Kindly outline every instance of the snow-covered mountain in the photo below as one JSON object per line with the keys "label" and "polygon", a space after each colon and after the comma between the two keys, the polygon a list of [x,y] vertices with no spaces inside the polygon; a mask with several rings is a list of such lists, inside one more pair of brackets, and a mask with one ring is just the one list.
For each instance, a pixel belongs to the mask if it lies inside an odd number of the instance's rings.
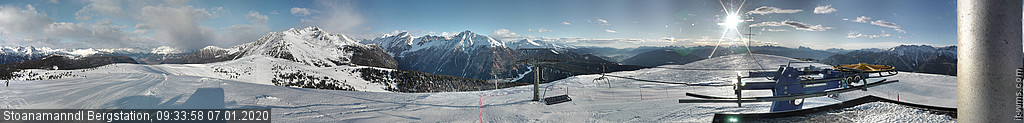
{"label": "snow-covered mountain", "polygon": [[290,29],[283,32],[272,32],[267,34],[255,41],[233,47],[227,50],[231,55],[237,53],[237,56],[242,56],[263,55],[285,59],[309,65],[325,67],[357,64],[370,66],[390,68],[395,68],[394,60],[384,54],[380,48],[361,44],[341,34],[332,34],[324,31],[317,27],[310,27],[303,29]]}
{"label": "snow-covered mountain", "polygon": [[155,54],[174,54],[181,53],[183,52],[175,48],[168,46],[161,46],[156,48],[155,48],[150,51],[150,53]]}
{"label": "snow-covered mountain", "polygon": [[939,48],[927,45],[901,45],[896,47],[885,49],[872,49],[852,51],[845,54],[834,55],[822,61],[823,63],[834,64],[854,64],[858,63],[881,64],[894,66],[897,70],[950,75],[956,75],[956,46],[939,47]]}
{"label": "snow-covered mountain", "polygon": [[[318,78],[325,77],[348,82],[345,86],[368,91],[381,91],[389,85],[359,79],[361,72],[352,70],[369,67],[361,66],[314,67],[287,60],[262,56],[251,56],[229,61],[204,64],[169,64],[157,65],[117,64],[82,70],[29,70],[43,75],[66,74],[79,76],[48,80],[11,80],[9,85],[0,90],[0,108],[11,109],[258,109],[273,108],[272,122],[711,122],[715,113],[766,113],[771,107],[771,102],[745,103],[741,106],[731,103],[711,103],[679,104],[678,99],[695,99],[684,94],[693,93],[733,97],[734,91],[731,86],[690,86],[671,84],[641,82],[629,79],[607,78],[594,81],[603,75],[580,75],[541,85],[546,91],[543,96],[570,95],[573,101],[552,105],[531,101],[533,86],[522,86],[493,90],[452,93],[402,93],[341,91],[284,87],[268,85],[278,75],[306,75]],[[870,88],[866,91],[843,93],[841,97],[856,98],[855,92],[920,104],[947,107],[956,107],[956,76],[903,72],[889,78],[871,78],[871,80],[896,79],[900,82]],[[857,122],[955,122],[955,118],[910,107],[881,102],[876,102],[844,110],[825,111],[828,115],[809,115],[796,118],[820,121]],[[677,82],[694,82],[716,84],[728,84],[735,80],[736,71],[711,71],[652,68],[633,71],[624,71],[605,74],[649,80]],[[683,65],[667,65],[661,67],[676,68],[742,69],[759,67],[744,54],[712,58]],[[843,99],[815,97],[802,100],[805,108],[841,103]],[[784,65],[795,59],[778,56],[755,54],[765,66]],[[768,91],[743,91],[743,96],[772,96]],[[279,74],[268,70],[283,67]],[[752,80],[763,80],[763,78],[748,78]],[[816,66],[828,66],[823,64],[812,64]],[[390,69],[369,68],[386,71]],[[438,87],[449,86],[442,83]]]}
{"label": "snow-covered mountain", "polygon": [[[15,54],[29,56],[44,56],[52,54],[72,54],[71,51],[64,49],[54,49],[46,47],[38,47],[30,46],[26,47],[22,46],[11,47],[7,46],[2,46],[4,47],[0,47],[0,52],[1,50],[3,54]],[[80,51],[80,53],[90,52],[86,50],[84,51]]]}
{"label": "snow-covered mountain", "polygon": [[520,40],[511,42],[507,42],[507,46],[514,49],[533,48],[550,48],[560,50],[572,49],[576,49],[577,48],[570,45],[562,45],[549,42],[540,40],[535,40],[524,39]]}
{"label": "snow-covered mountain", "polygon": [[[294,87],[339,90],[395,92],[436,92],[478,90],[500,88],[520,85],[516,83],[498,83],[488,82],[478,79],[470,79],[405,70],[395,70],[396,66],[395,60],[376,45],[366,45],[356,42],[341,34],[334,34],[326,32],[317,27],[310,27],[302,29],[291,29],[281,32],[272,32],[253,42],[239,45],[228,48],[209,46],[190,54],[185,55],[179,51],[169,47],[162,47],[138,53],[158,56],[183,55],[160,60],[163,63],[185,63],[189,65],[171,65],[180,67],[179,71],[171,74],[178,74],[193,73],[192,76],[205,76],[263,84]],[[26,80],[53,79],[68,76],[64,73],[32,73],[39,70],[30,70],[26,72],[16,72],[11,74],[15,79]],[[19,71],[23,69],[37,69],[40,65],[30,66],[26,68],[21,65],[15,65],[6,71]],[[76,67],[75,69],[91,68],[100,65],[93,65],[86,67]],[[468,47],[473,45],[459,45]],[[46,67],[54,65],[41,65]]]}
{"label": "snow-covered mountain", "polygon": [[633,48],[623,48],[621,49],[617,48],[605,47],[585,46],[577,47],[571,50],[575,52],[587,54],[593,54],[601,57],[608,60],[617,62],[621,62],[624,60],[639,54],[651,51],[657,50],[661,50],[674,46],[662,47],[656,47],[644,46]]}
{"label": "snow-covered mountain", "polygon": [[39,59],[48,55],[59,54],[67,54],[66,52],[62,52],[48,48],[42,47],[44,48],[28,47],[10,47],[4,46],[0,48],[0,64],[12,63],[36,59]]}
{"label": "snow-covered mountain", "polygon": [[[561,45],[541,40],[529,40],[525,39],[506,43],[508,47],[515,49],[520,53],[522,59],[537,58],[559,60],[559,63],[542,66],[543,74],[541,78],[546,81],[557,80],[577,75],[603,73],[607,72],[637,70],[645,67],[639,66],[627,65],[623,65],[610,61],[606,60],[599,56],[592,54],[578,52],[579,50],[575,47],[565,45]],[[535,73],[528,71],[515,78],[521,78],[524,76],[534,76]],[[533,82],[533,79],[518,79],[518,82]],[[538,48],[545,48],[545,50],[535,50]],[[526,49],[536,49],[534,50],[524,50]]]}
{"label": "snow-covered mountain", "polygon": [[163,46],[151,49],[129,48],[96,49],[92,48],[66,49],[57,49],[46,47],[22,46],[0,46],[0,64],[11,63],[32,60],[40,59],[47,56],[54,55],[59,55],[74,58],[93,56],[125,56],[140,60],[140,62],[153,64],[158,63],[164,59],[178,57],[184,54],[185,51],[178,50],[167,46]]}
{"label": "snow-covered mountain", "polygon": [[375,44],[379,46],[384,50],[391,56],[396,56],[400,54],[405,51],[409,50],[413,45],[413,40],[416,40],[407,32],[400,32],[402,33],[392,35],[386,34],[373,40],[368,40],[363,43],[370,44]]}
{"label": "snow-covered mountain", "polygon": [[234,46],[229,48],[222,48],[214,46],[209,46],[205,47],[200,50],[176,59],[168,59],[163,63],[188,64],[194,64],[218,62],[230,60],[248,56],[265,56],[284,59],[312,66],[323,67],[327,67],[351,65],[358,65],[388,68],[396,68],[396,62],[379,47],[375,45],[367,45],[361,44],[353,40],[342,34],[336,34],[327,32],[317,27],[309,27],[302,29],[297,29],[293,28],[282,32],[271,32],[252,42]]}
{"label": "snow-covered mountain", "polygon": [[[399,62],[399,69],[420,71],[430,73],[477,79],[505,79],[520,82],[533,82],[533,79],[521,79],[525,76],[532,76],[537,73],[531,72],[527,65],[513,63],[518,60],[536,58],[561,60],[557,65],[545,66],[543,78],[548,81],[560,79],[576,75],[616,71],[641,69],[639,66],[624,66],[605,60],[598,56],[590,54],[576,53],[575,47],[556,44],[539,40],[522,40],[507,42],[474,33],[470,31],[466,31],[449,37],[427,35],[415,38],[406,32],[382,36],[373,40],[367,40],[363,43],[379,45]],[[522,49],[551,48],[554,50],[524,50]]]}
{"label": "snow-covered mountain", "polygon": [[[401,33],[394,35],[386,35],[366,42],[366,43],[379,45],[397,60],[399,69],[420,71],[429,73],[479,79],[493,79],[492,72],[505,72],[512,68],[517,67],[513,61],[517,59],[518,55],[516,51],[509,47],[505,46],[503,42],[487,36],[476,34],[470,31],[465,31],[449,37],[427,35],[420,37],[414,38],[407,33]],[[524,66],[517,66],[524,68]]]}
{"label": "snow-covered mountain", "polygon": [[167,64],[196,64],[218,62],[231,60],[237,58],[237,51],[239,50],[233,49],[227,49],[214,46],[208,46],[203,48],[198,51],[188,54],[178,58],[165,59],[160,63]]}
{"label": "snow-covered mountain", "polygon": [[122,48],[114,49],[55,49],[43,47],[0,47],[0,64],[17,62],[38,59],[50,55],[62,55],[72,57],[82,57],[95,55],[114,56],[127,56],[135,59],[142,63],[151,64],[178,63],[205,63],[225,61],[251,55],[263,55],[291,60],[309,65],[325,67],[354,64],[388,68],[395,68],[396,64],[393,59],[388,56],[377,46],[361,44],[341,34],[332,34],[324,31],[317,27],[310,27],[303,29],[292,29],[282,32],[270,32],[256,41],[227,48],[222,48],[214,46],[209,46],[197,51],[184,51],[167,46],[163,46],[150,49]]}

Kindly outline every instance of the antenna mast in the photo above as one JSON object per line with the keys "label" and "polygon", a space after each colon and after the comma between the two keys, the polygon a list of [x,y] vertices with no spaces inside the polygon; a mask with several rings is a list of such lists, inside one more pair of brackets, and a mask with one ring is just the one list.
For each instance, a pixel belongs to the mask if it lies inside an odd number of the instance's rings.
{"label": "antenna mast", "polygon": [[[748,34],[743,34],[747,36],[748,36],[748,41],[746,43],[746,47],[748,51],[748,54],[761,69],[766,69],[760,63],[757,59],[753,54],[751,48],[750,50],[750,45],[752,41],[752,36],[756,34],[753,34],[752,31],[752,27],[748,26]],[[753,20],[753,17],[750,17],[750,20]]]}

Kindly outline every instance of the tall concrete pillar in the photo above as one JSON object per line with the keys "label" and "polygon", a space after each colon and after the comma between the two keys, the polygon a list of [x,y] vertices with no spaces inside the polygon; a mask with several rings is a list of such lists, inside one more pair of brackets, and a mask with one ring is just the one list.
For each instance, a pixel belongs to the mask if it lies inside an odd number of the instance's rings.
{"label": "tall concrete pillar", "polygon": [[1022,0],[957,0],[957,79],[957,121],[967,123],[983,123],[1022,122],[1014,120],[1017,114],[1017,94],[1020,89],[1016,87],[1015,75],[1016,69],[1022,67],[1022,19]]}

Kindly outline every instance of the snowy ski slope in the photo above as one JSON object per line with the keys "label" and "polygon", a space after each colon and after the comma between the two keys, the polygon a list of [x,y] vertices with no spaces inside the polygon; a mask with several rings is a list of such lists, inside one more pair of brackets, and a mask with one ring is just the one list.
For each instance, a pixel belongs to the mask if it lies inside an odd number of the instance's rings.
{"label": "snowy ski slope", "polygon": [[[677,99],[690,98],[683,95],[687,92],[723,96],[732,96],[732,87],[691,87],[680,85],[641,82],[615,78],[593,81],[601,75],[583,75],[571,77],[542,85],[546,97],[569,94],[573,101],[554,105],[532,102],[532,87],[524,86],[495,90],[470,92],[422,93],[396,93],[370,89],[383,87],[369,83],[361,83],[357,75],[351,75],[352,80],[346,80],[353,85],[363,85],[367,92],[311,89],[275,86],[269,83],[269,65],[276,64],[295,67],[289,70],[306,70],[340,78],[348,76],[349,66],[329,67],[325,68],[309,67],[285,60],[262,57],[249,57],[231,61],[206,64],[158,65],[116,64],[85,70],[29,70],[38,73],[56,73],[69,72],[79,76],[52,80],[28,81],[19,80],[11,81],[10,87],[0,87],[0,108],[15,109],[92,108],[126,108],[136,109],[159,108],[273,108],[273,121],[282,122],[481,122],[594,122],[709,122],[715,113],[767,113],[771,103],[746,103],[740,108],[734,103],[714,103],[680,104]],[[897,79],[901,82],[868,89],[870,91],[839,95],[839,99],[852,99],[859,94],[873,94],[884,97],[892,97],[891,93],[899,91],[901,100],[937,106],[954,107],[956,100],[956,77],[950,76],[902,72],[889,79]],[[740,71],[708,71],[651,68],[632,71],[615,72],[608,74],[642,79],[678,82],[730,83]],[[842,115],[841,119],[857,122],[899,121],[904,122],[951,122],[948,116],[935,115],[916,110],[884,110],[902,108],[897,105],[872,104],[863,108],[889,111],[883,115]],[[684,65],[667,65],[661,67],[686,68],[759,68],[748,55],[737,54],[700,61]],[[774,69],[794,59],[768,55],[755,55],[767,69]],[[805,108],[837,103],[841,100],[825,97],[805,99]],[[744,91],[744,96],[769,96],[771,91]],[[866,110],[837,111],[835,115],[862,112]],[[213,72],[219,69],[229,69],[233,72]],[[805,64],[819,66],[828,66],[820,64]]]}

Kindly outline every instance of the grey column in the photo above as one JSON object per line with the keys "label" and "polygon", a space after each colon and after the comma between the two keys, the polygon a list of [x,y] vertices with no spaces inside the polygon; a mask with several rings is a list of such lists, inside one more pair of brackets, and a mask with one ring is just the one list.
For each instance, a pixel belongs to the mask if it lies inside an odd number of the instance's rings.
{"label": "grey column", "polygon": [[1022,0],[957,0],[957,7],[957,83],[957,121],[967,123],[981,123],[1022,122],[1015,121],[1017,93],[1020,89],[1016,87],[1015,76],[1016,68],[1022,67],[1022,24]]}
{"label": "grey column", "polygon": [[534,90],[534,94],[533,101],[539,101],[540,99],[539,91],[540,75],[540,67],[539,65],[535,65],[533,66],[536,73],[535,74],[535,81],[533,89]]}

